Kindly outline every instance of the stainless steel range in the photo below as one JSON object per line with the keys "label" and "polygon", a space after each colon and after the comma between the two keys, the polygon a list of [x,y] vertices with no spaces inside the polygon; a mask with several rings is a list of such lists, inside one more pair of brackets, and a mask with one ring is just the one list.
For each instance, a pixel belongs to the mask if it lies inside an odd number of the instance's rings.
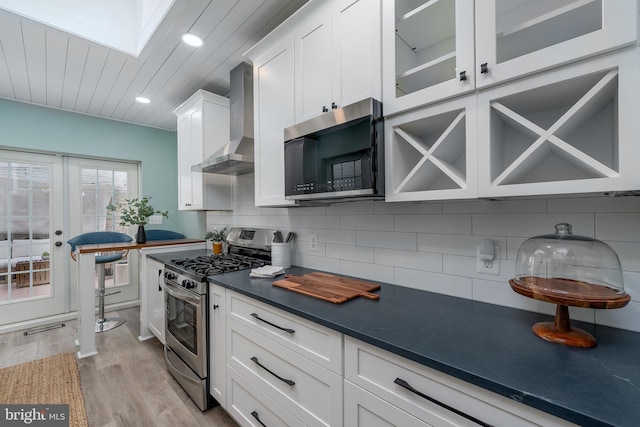
{"label": "stainless steel range", "polygon": [[166,334],[165,357],[167,368],[178,382],[192,398],[202,411],[212,406],[212,400],[209,396],[209,346],[216,343],[209,343],[208,287],[207,277],[228,272],[260,267],[271,262],[271,243],[275,230],[267,229],[232,228],[227,236],[228,252],[223,254],[176,259],[164,265],[164,293],[166,316],[165,324]]}

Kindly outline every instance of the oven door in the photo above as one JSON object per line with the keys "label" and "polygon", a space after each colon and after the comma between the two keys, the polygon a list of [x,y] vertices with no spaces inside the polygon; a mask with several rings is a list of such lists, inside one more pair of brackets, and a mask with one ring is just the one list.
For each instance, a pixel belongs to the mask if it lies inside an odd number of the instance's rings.
{"label": "oven door", "polygon": [[207,377],[207,362],[208,358],[207,351],[207,295],[197,295],[185,290],[171,281],[165,280],[165,300],[166,318],[165,322],[166,344],[179,356],[202,378]]}

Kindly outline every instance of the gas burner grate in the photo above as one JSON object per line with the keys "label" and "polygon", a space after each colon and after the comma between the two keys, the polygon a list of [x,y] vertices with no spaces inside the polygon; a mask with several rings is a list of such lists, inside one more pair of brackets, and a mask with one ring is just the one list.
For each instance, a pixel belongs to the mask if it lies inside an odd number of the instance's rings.
{"label": "gas burner grate", "polygon": [[268,263],[265,261],[240,255],[230,254],[220,254],[222,255],[200,256],[196,258],[189,258],[172,260],[171,263],[187,271],[206,276],[225,273],[228,272],[264,266]]}

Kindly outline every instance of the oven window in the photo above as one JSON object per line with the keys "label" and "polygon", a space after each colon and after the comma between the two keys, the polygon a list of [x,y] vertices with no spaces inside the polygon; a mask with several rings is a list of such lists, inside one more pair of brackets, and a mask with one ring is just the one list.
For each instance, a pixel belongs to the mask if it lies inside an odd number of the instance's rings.
{"label": "oven window", "polygon": [[197,342],[198,330],[198,307],[186,301],[167,294],[167,329],[169,333],[194,355],[198,355],[198,346]]}

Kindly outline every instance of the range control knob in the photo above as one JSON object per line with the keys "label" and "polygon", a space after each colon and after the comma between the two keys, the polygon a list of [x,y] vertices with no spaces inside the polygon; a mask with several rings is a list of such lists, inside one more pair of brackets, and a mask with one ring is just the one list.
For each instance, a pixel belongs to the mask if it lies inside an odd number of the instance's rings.
{"label": "range control knob", "polygon": [[176,274],[168,271],[165,271],[164,273],[164,277],[170,280],[175,280],[177,276]]}
{"label": "range control knob", "polygon": [[195,283],[191,280],[186,279],[182,281],[182,286],[186,288],[187,289],[191,289],[195,288]]}

